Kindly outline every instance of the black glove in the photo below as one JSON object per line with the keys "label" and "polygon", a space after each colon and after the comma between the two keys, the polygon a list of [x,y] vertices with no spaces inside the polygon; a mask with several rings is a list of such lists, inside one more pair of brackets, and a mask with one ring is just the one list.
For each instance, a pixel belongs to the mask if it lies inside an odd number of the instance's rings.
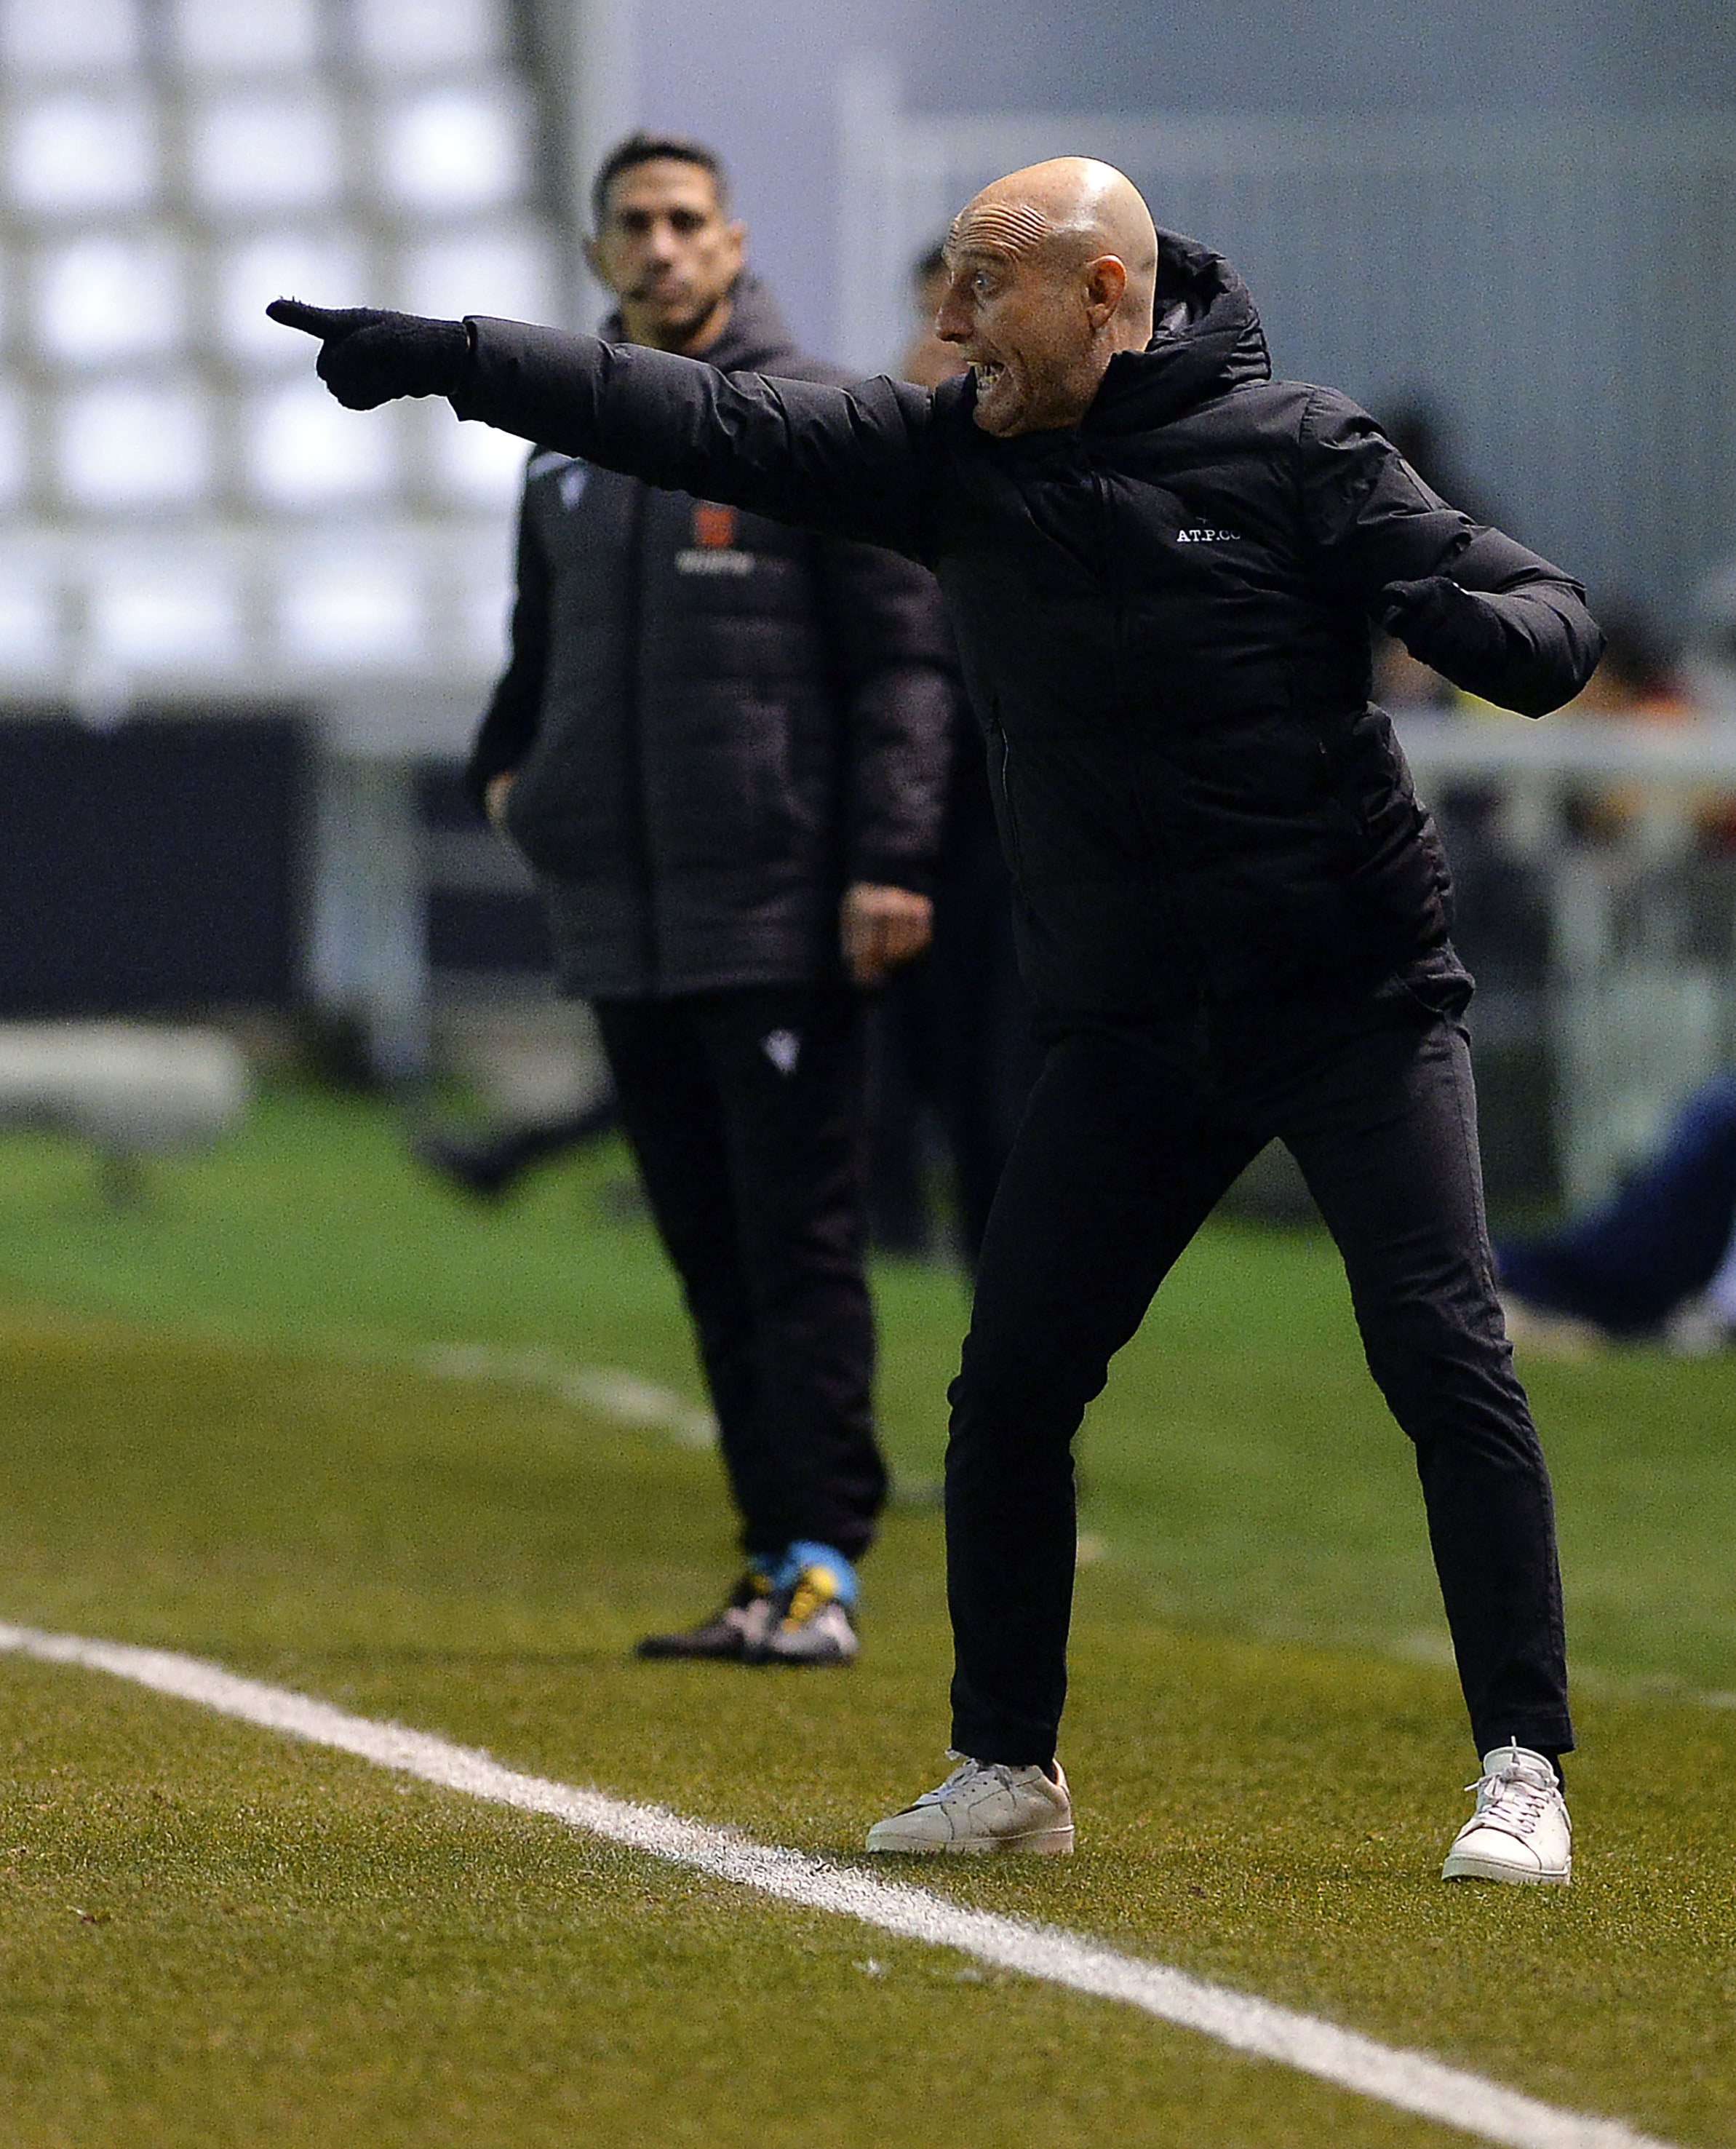
{"label": "black glove", "polygon": [[326,309],[281,298],[266,307],[269,318],[321,340],[322,347],[315,370],[340,404],[355,410],[368,410],[400,396],[452,395],[462,390],[470,380],[472,355],[465,324],[370,308]]}
{"label": "black glove", "polygon": [[1467,673],[1481,677],[1500,669],[1507,654],[1507,635],[1497,611],[1444,575],[1393,582],[1382,588],[1381,622],[1386,631],[1402,642],[1415,657],[1463,683],[1472,684]]}

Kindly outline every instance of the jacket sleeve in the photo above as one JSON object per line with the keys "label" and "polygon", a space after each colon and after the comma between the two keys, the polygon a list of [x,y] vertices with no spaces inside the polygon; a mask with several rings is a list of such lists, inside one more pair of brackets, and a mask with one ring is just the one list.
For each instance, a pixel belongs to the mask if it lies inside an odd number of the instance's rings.
{"label": "jacket sleeve", "polygon": [[1413,606],[1394,627],[1412,654],[1457,685],[1489,701],[1534,717],[1559,707],[1584,687],[1603,653],[1603,635],[1588,611],[1583,586],[1504,533],[1475,522],[1430,490],[1366,413],[1344,398],[1316,390],[1304,411],[1300,439],[1305,519],[1326,579],[1335,592],[1381,620],[1389,610],[1391,586],[1443,577],[1455,587],[1441,594],[1453,601]]}
{"label": "jacket sleeve", "polygon": [[546,672],[550,629],[550,577],[546,557],[535,532],[526,491],[521,495],[516,551],[516,589],[510,628],[509,660],[482,720],[462,778],[463,788],[479,813],[486,814],[486,787],[496,776],[517,769],[527,754],[537,732]]}
{"label": "jacket sleeve", "polygon": [[884,550],[833,541],[819,547],[822,607],[846,714],[846,874],[847,879],[928,892],[938,860],[950,769],[955,696],[950,641],[938,587],[926,571]]}
{"label": "jacket sleeve", "polygon": [[460,418],[476,419],[661,487],[746,509],[828,536],[881,545],[916,558],[925,556],[923,444],[932,415],[928,392],[882,378],[849,389],[814,381],[725,374],[697,360],[526,325],[479,318],[469,320],[474,360],[470,383],[450,400]]}

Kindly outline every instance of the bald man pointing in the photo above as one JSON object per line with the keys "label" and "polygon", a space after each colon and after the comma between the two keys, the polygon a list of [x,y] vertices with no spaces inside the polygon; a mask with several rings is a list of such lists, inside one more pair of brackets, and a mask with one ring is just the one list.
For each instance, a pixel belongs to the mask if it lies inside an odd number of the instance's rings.
{"label": "bald man pointing", "polygon": [[1068,158],[1010,175],[979,194],[954,224],[938,328],[971,370],[931,391],[881,379],[850,390],[718,373],[696,361],[491,320],[451,323],[279,303],[274,316],[322,339],[319,370],[340,401],[364,409],[399,395],[445,395],[459,413],[661,485],[904,552],[938,574],[983,729],[1047,1058],[989,1222],[946,1462],[949,1592],[956,1644],[951,1775],[868,1838],[883,1851],[1070,1850],[1072,1806],[1056,1753],[1075,1551],[1071,1437],[1163,1277],[1240,1169],[1273,1137],[1296,1155],[1342,1255],[1371,1369],[1415,1450],[1432,1546],[1483,1775],[1444,1876],[1565,1882],[1571,1865],[1558,1758],[1572,1746],[1550,1485],[1492,1286],[1463,1014],[1472,985],[1451,944],[1446,860],[1370,682],[1370,622],[1384,623],[1422,661],[1485,699],[1540,716],[1580,690],[1602,648],[1576,582],[1504,535],[1474,524],[1425,486],[1363,411],[1333,391],[1275,380],[1250,294],[1220,256],[1153,224],[1131,183],[1104,164]]}

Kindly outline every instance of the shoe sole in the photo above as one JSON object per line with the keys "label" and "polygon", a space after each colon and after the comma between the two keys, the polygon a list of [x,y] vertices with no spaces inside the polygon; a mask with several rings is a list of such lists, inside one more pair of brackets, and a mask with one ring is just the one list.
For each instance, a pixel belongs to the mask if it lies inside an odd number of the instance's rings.
{"label": "shoe sole", "polygon": [[1555,1872],[1515,1870],[1512,1867],[1472,1856],[1450,1855],[1442,1867],[1442,1880],[1472,1879],[1509,1885],[1568,1885],[1571,1880],[1571,1864],[1563,1870]]}
{"label": "shoe sole", "polygon": [[925,1856],[951,1855],[1071,1855],[1075,1849],[1075,1829],[1070,1824],[1062,1828],[1029,1832],[1018,1836],[973,1838],[943,1842],[906,1841],[877,1845],[870,1841],[866,1848],[870,1855]]}

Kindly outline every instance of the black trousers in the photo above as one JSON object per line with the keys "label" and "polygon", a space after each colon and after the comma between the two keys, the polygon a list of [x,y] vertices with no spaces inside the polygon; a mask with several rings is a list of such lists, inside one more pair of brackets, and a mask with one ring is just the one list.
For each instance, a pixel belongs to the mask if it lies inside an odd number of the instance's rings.
{"label": "black trousers", "polygon": [[832,1544],[853,1559],[871,1543],[887,1484],[872,1425],[874,1332],[863,1266],[864,1060],[862,1002],[846,989],[749,987],[656,1001],[601,1001],[595,1010],[620,1110],[658,1231],[682,1281],[715,1413],[746,1552],[771,1556],[801,1538]]}
{"label": "black trousers", "polygon": [[1478,1752],[1507,1741],[1559,1752],[1572,1747],[1552,1496],[1542,1456],[1503,1331],[1484,1216],[1469,1057],[1462,1028],[1421,1008],[1371,1003],[1357,1009],[1301,1008],[1198,1022],[1065,1029],[1051,1044],[990,1216],[954,1405],[946,1478],[949,1597],[956,1644],[953,1744],[979,1759],[1048,1764],[1064,1703],[1075,1547],[1071,1440],[1116,1351],[1135,1331],[1156,1288],[1227,1185],[1271,1137],[1295,1155],[1342,1256],[1369,1366],[1397,1421],[1413,1442],[1436,1564]]}

